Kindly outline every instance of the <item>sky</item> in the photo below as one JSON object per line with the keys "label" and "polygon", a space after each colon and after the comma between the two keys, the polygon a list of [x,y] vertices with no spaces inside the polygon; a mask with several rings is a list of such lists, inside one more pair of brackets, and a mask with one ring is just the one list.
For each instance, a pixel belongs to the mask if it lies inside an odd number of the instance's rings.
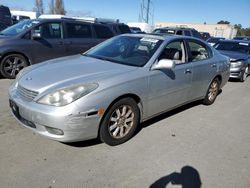
{"label": "sky", "polygon": [[[197,23],[201,23],[214,24],[221,20],[229,21],[232,24],[241,24],[245,28],[250,28],[250,0],[180,0],[152,0],[151,6],[152,8],[154,23],[161,22]],[[98,17],[119,19],[120,21],[125,23],[130,22],[138,22],[141,0],[64,0],[64,5],[68,15],[73,16]],[[8,6],[12,9],[28,10],[32,10],[36,0],[0,0],[0,4]],[[48,11],[48,5],[51,0],[43,0],[45,12]]]}

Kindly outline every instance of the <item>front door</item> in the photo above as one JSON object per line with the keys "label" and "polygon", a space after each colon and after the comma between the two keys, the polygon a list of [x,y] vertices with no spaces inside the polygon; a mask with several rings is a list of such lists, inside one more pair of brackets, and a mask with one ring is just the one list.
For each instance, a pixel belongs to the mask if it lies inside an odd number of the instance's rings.
{"label": "front door", "polygon": [[157,60],[164,59],[169,59],[175,61],[176,65],[173,69],[155,70],[151,70],[148,80],[149,85],[148,104],[148,109],[147,111],[149,117],[156,114],[167,110],[177,106],[184,103],[189,100],[189,94],[191,86],[192,76],[192,64],[188,63],[186,59],[186,50],[184,42],[180,40],[167,44],[165,48]]}
{"label": "front door", "polygon": [[47,60],[59,57],[66,56],[65,51],[66,53],[65,47],[63,43],[63,35],[62,26],[60,22],[52,22],[48,23],[44,23],[34,28],[32,32],[35,33],[39,33],[41,34],[41,38],[33,39],[30,47],[33,53],[32,54],[34,62],[36,63]]}

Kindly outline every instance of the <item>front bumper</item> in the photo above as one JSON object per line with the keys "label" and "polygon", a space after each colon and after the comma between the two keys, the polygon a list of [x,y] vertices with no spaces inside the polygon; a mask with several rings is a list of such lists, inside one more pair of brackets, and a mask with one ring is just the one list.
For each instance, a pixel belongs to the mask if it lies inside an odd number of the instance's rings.
{"label": "front bumper", "polygon": [[245,68],[241,68],[243,67],[239,68],[230,68],[230,78],[234,78],[239,79],[243,76],[241,75],[244,74]]}
{"label": "front bumper", "polygon": [[[101,118],[97,113],[97,109],[82,109],[80,110],[78,106],[73,103],[62,107],[56,107],[39,104],[33,101],[29,102],[25,101],[17,94],[16,90],[13,86],[9,91],[9,95],[10,105],[13,114],[16,119],[19,123],[25,127],[30,129],[34,132],[49,138],[55,140],[62,142],[74,142],[86,140],[98,137],[98,131]],[[55,133],[51,129],[58,132],[59,130],[60,134]]]}

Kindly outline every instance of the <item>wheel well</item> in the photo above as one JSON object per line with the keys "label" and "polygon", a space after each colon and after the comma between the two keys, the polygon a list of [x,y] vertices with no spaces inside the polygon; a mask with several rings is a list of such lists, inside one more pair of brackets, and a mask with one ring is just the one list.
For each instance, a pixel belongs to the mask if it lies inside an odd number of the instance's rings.
{"label": "wheel well", "polygon": [[29,66],[30,64],[31,66],[31,62],[28,57],[24,54],[20,52],[16,52],[12,51],[14,52],[8,52],[1,56],[0,62],[1,62],[3,58],[9,55],[13,54],[17,54],[22,55],[27,61]]}
{"label": "wheel well", "polygon": [[218,78],[221,84],[222,80],[222,76],[220,75],[218,75],[214,78]]}
{"label": "wheel well", "polygon": [[99,125],[98,134],[98,136],[99,138],[100,128],[104,118],[108,112],[111,107],[118,101],[124,98],[131,98],[135,100],[135,101],[138,105],[140,112],[140,117],[138,118],[141,118],[142,110],[142,105],[140,97],[134,94],[125,94],[121,96],[120,96],[114,100],[112,102],[105,111],[105,112],[102,117]]}

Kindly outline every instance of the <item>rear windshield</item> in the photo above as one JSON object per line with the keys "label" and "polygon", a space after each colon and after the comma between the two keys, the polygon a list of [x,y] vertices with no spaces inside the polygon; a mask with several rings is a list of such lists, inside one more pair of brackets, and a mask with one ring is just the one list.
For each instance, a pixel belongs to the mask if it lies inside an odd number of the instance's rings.
{"label": "rear windshield", "polygon": [[175,34],[176,31],[172,29],[155,29],[153,32],[153,33],[158,34]]}
{"label": "rear windshield", "polygon": [[217,43],[214,47],[218,50],[233,51],[244,53],[250,54],[250,43],[238,42],[224,42],[220,41],[222,42]]}

